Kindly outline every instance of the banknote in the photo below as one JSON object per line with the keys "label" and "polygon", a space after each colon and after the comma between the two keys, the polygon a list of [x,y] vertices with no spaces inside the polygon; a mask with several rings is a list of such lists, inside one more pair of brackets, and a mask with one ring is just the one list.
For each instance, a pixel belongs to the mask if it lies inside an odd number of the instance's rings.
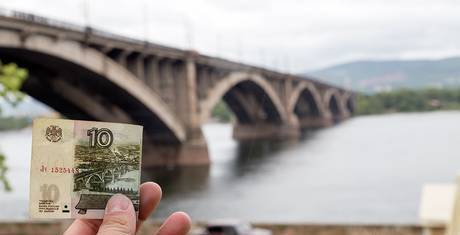
{"label": "banknote", "polygon": [[138,212],[139,204],[139,190],[142,147],[142,126],[101,122],[54,119],[37,119],[33,122],[32,145],[32,153],[30,177],[30,192],[29,213],[31,218],[78,218],[95,219],[102,218],[106,204],[110,197],[118,192],[124,194],[132,200],[134,207]]}

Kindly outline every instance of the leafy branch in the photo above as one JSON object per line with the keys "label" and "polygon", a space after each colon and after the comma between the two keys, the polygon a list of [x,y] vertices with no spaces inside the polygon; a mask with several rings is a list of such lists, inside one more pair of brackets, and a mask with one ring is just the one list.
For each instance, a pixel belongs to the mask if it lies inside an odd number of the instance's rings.
{"label": "leafy branch", "polygon": [[[20,90],[21,86],[28,77],[28,71],[23,68],[19,68],[15,63],[3,64],[0,60],[0,98],[2,98],[8,103],[14,106],[16,105],[24,99],[24,94]],[[8,169],[6,165],[6,157],[0,152],[0,184],[3,184],[4,191],[10,191],[11,187],[7,178],[6,177],[6,173]],[[1,108],[0,111],[1,114]]]}
{"label": "leafy branch", "polygon": [[5,191],[11,191],[12,189],[7,178],[6,177],[6,173],[8,169],[8,168],[6,165],[6,159],[4,155],[0,153],[0,181],[3,185]]}
{"label": "leafy branch", "polygon": [[4,65],[0,60],[0,97],[4,98],[9,104],[16,105],[24,99],[24,94],[20,90],[21,86],[28,76],[28,71],[23,68],[19,68],[15,63],[11,63]]}

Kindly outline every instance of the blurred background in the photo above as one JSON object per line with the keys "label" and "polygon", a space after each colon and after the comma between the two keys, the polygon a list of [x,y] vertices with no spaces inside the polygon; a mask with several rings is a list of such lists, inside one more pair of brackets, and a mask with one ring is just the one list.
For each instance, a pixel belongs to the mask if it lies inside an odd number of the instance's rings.
{"label": "blurred background", "polygon": [[270,224],[343,224],[420,225],[419,210],[423,185],[430,182],[446,183],[453,182],[460,165],[460,45],[460,2],[451,0],[424,1],[414,0],[395,1],[371,0],[338,1],[262,0],[245,1],[241,0],[155,1],[140,0],[124,1],[75,0],[69,1],[45,0],[0,1],[0,177],[4,187],[0,192],[0,221],[27,221],[31,134],[31,121],[39,116],[136,123],[145,126],[142,180],[159,182],[164,191],[163,200],[152,218],[160,221],[176,210],[186,211],[196,221],[205,222],[223,218]]}

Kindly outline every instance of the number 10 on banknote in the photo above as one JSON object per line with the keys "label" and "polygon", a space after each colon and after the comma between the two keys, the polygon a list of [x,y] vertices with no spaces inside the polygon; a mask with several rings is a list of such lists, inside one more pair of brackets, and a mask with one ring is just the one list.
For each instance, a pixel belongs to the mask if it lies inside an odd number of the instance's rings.
{"label": "number 10 on banknote", "polygon": [[134,207],[138,212],[139,204],[139,190],[142,147],[142,127],[137,125],[84,121],[79,121],[56,119],[36,119],[33,124],[32,152],[30,186],[30,195],[29,210],[31,218],[78,218],[97,219],[103,217],[105,207],[107,202],[113,194],[120,193],[124,194],[132,200]]}

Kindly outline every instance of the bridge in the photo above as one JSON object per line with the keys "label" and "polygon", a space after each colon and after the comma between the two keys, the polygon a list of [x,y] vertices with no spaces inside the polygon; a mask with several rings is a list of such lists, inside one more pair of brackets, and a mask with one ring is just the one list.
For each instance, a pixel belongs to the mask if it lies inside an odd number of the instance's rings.
{"label": "bridge", "polygon": [[210,118],[213,107],[223,99],[237,118],[232,136],[237,139],[289,138],[298,136],[303,128],[316,128],[330,125],[347,118],[353,113],[354,103],[353,92],[312,79],[199,54],[195,51],[177,49],[111,34],[87,27],[83,27],[24,13],[3,11],[0,15],[0,58],[4,62],[14,62],[29,70],[29,77],[23,86],[23,91],[51,107],[65,116],[74,119],[132,123],[144,126],[143,165],[193,165],[209,163],[208,150],[200,127]]}
{"label": "bridge", "polygon": [[118,165],[120,166],[115,166],[102,169],[89,171],[85,171],[75,175],[75,181],[74,188],[79,189],[83,188],[90,189],[96,187],[99,189],[105,188],[107,184],[115,182],[117,180],[124,174],[130,170],[133,170],[129,166],[125,165]]}

